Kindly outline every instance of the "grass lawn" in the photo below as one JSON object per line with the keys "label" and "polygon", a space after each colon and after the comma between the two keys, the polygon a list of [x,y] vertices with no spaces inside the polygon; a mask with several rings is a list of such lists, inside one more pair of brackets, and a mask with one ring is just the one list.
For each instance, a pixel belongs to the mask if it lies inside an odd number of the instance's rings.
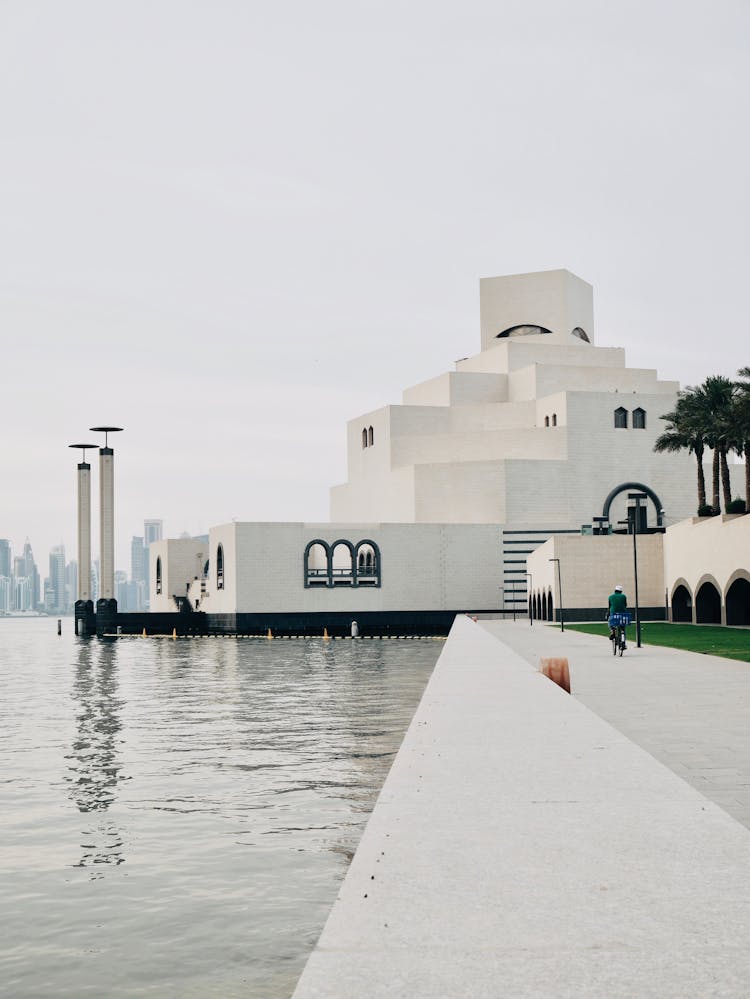
{"label": "grass lawn", "polygon": [[[662,622],[646,622],[641,625],[642,643],[720,656],[750,662],[750,629],[738,629],[707,625],[673,624]],[[608,637],[609,629],[606,623],[565,624],[566,629]],[[627,629],[627,644],[635,644],[635,625],[631,624]]]}

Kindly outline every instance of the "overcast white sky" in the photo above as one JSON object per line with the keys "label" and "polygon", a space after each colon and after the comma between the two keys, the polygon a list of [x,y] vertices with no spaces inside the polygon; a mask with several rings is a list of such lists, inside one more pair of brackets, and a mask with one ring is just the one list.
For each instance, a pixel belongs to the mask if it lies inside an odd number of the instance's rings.
{"label": "overcast white sky", "polygon": [[65,445],[92,437],[86,427],[108,422],[127,428],[116,440],[117,565],[128,569],[130,536],[142,533],[143,517],[162,517],[169,536],[236,519],[328,519],[328,486],[345,480],[345,420],[400,398],[401,388],[447,370],[455,359],[479,350],[478,277],[564,266],[594,284],[597,343],[626,347],[628,364],[651,367],[686,384],[749,364],[747,299],[749,234],[750,6],[746,0],[603,3],[599,0],[499,0],[257,3],[250,0],[0,0],[0,306],[2,429],[0,531],[18,550],[28,534],[44,575],[49,547],[62,541],[75,554],[75,456]]}

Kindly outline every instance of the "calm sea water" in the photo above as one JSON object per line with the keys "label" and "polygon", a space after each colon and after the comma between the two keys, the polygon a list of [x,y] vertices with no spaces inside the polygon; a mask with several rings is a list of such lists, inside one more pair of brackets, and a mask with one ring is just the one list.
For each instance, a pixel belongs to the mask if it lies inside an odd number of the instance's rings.
{"label": "calm sea water", "polygon": [[219,639],[182,640],[129,638],[107,643],[74,639],[69,618],[59,639],[54,619],[4,619],[0,629],[0,993],[15,996],[256,996],[270,999],[289,996],[322,927],[372,806],[443,645],[423,640],[355,641]]}

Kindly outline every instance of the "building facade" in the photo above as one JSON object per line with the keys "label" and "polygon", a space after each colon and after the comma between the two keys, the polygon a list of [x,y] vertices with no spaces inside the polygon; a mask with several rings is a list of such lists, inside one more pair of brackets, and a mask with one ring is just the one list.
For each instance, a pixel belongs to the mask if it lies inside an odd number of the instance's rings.
{"label": "building facade", "polygon": [[455,363],[455,369],[404,390],[401,404],[366,413],[349,422],[347,434],[348,478],[331,491],[331,523],[325,525],[232,523],[212,528],[207,544],[184,541],[151,542],[149,561],[151,610],[169,611],[179,606],[226,618],[261,613],[347,614],[527,609],[528,556],[553,535],[579,536],[593,524],[615,524],[627,513],[628,491],[637,488],[648,496],[640,528],[661,528],[667,511],[670,521],[690,516],[695,508],[693,459],[685,454],[656,454],[652,447],[664,427],[661,416],[674,408],[679,384],[659,379],[655,370],[627,367],[622,347],[596,345],[592,287],[566,270],[483,279],[480,283],[480,351]]}

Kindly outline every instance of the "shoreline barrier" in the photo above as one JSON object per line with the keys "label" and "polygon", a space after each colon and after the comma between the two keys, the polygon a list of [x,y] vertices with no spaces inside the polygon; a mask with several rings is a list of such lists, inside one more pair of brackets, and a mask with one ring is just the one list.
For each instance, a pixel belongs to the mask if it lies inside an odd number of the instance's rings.
{"label": "shoreline barrier", "polygon": [[322,933],[297,984],[293,999],[473,997],[524,996],[747,996],[750,979],[750,952],[746,944],[750,923],[750,831],[549,680],[498,639],[466,617],[457,618],[381,792]]}

